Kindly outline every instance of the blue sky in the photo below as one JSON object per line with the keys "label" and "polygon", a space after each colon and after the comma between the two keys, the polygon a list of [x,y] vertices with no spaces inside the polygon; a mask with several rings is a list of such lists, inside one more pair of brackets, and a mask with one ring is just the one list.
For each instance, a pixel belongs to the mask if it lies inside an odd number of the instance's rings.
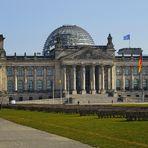
{"label": "blue sky", "polygon": [[1,7],[0,8],[0,34],[2,34],[6,37],[5,42],[5,47],[6,51],[9,55],[15,52],[20,55],[24,54],[25,51],[27,54],[31,55],[35,52],[42,52],[43,47],[46,39],[51,32],[58,27],[67,24],[74,24],[79,26],[83,28],[88,31],[94,40],[97,45],[107,44],[107,37],[110,32],[113,38],[113,42],[116,50],[124,47],[128,47],[129,45],[128,41],[123,40],[123,36],[130,33],[131,37],[131,47],[141,47],[144,51],[145,54],[148,54],[148,47],[147,43],[148,35],[148,0],[0,0]]}

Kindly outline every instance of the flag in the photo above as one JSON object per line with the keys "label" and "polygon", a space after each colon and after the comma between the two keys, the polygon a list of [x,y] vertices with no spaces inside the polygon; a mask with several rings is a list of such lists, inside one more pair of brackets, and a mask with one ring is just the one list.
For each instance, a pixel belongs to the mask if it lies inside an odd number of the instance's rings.
{"label": "flag", "polygon": [[138,72],[139,74],[142,70],[142,61],[143,63],[142,58],[142,54],[140,54],[138,65]]}
{"label": "flag", "polygon": [[130,34],[123,36],[123,40],[130,40]]}

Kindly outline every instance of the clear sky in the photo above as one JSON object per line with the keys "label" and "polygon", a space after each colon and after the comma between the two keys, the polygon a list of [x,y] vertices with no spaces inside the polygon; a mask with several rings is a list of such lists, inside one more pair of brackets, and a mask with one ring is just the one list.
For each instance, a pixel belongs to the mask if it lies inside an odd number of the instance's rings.
{"label": "clear sky", "polygon": [[129,47],[129,42],[124,40],[123,41],[123,36],[130,33],[131,37],[131,47],[141,47],[144,51],[145,54],[148,54],[148,46],[147,42],[148,38],[148,0],[0,0],[0,34],[3,34],[5,37],[5,48],[8,55],[15,53],[23,55],[25,51],[31,56],[34,52],[42,52],[45,41],[50,33],[56,28],[65,24],[74,24],[79,26],[83,28],[88,31],[94,40],[95,44],[102,45],[107,43],[107,37],[110,32],[113,38],[113,42],[116,50],[125,47]]}

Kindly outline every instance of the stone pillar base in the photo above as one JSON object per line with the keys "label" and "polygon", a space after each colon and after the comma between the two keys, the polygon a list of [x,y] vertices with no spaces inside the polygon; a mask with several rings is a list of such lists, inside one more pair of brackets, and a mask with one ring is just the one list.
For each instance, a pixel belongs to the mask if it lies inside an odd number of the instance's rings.
{"label": "stone pillar base", "polygon": [[78,91],[74,90],[72,92],[73,95],[77,94],[77,92]]}
{"label": "stone pillar base", "polygon": [[92,94],[96,94],[96,90],[92,90],[91,93]]}
{"label": "stone pillar base", "polygon": [[101,94],[104,94],[106,91],[103,89],[101,89]]}
{"label": "stone pillar base", "polygon": [[115,89],[111,90],[115,93],[117,93],[117,90]]}
{"label": "stone pillar base", "polygon": [[81,93],[82,94],[86,94],[86,90],[82,90]]}
{"label": "stone pillar base", "polygon": [[63,91],[64,96],[68,93],[66,92],[68,91],[64,90]]}

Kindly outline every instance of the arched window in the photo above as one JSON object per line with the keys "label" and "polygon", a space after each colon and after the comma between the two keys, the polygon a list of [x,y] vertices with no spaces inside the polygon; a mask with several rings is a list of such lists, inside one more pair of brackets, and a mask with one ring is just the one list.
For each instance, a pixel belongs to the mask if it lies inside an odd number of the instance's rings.
{"label": "arched window", "polygon": [[18,91],[22,92],[24,88],[23,84],[24,84],[22,80],[18,80],[17,87],[18,85]]}
{"label": "arched window", "polygon": [[116,89],[119,90],[121,89],[121,82],[118,78],[116,81]]}
{"label": "arched window", "polygon": [[27,85],[28,92],[29,91],[33,91],[33,80],[28,80]]}
{"label": "arched window", "polygon": [[134,90],[138,90],[139,82],[139,80],[138,79],[134,79]]}
{"label": "arched window", "polygon": [[130,86],[130,80],[126,79],[125,82],[125,90],[129,90]]}
{"label": "arched window", "polygon": [[43,90],[43,81],[41,80],[37,80],[37,90],[39,91]]}
{"label": "arched window", "polygon": [[47,90],[52,90],[52,82],[53,84],[52,80],[47,80]]}
{"label": "arched window", "polygon": [[12,80],[8,80],[7,83],[7,87],[8,93],[15,91],[14,90],[14,82]]}

